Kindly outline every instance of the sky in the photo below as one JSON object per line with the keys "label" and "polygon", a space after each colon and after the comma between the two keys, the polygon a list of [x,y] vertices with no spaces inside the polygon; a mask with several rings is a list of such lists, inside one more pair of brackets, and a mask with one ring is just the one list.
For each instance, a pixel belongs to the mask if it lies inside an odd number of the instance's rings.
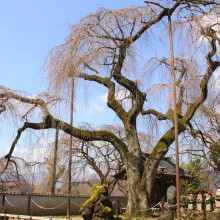
{"label": "sky", "polygon": [[101,7],[105,7],[114,9],[134,5],[143,4],[144,1],[131,0],[129,1],[114,1],[109,0],[105,1],[98,0],[92,1],[87,0],[83,1],[67,0],[23,0],[19,1],[13,0],[0,0],[0,62],[1,84],[16,90],[22,90],[33,93],[41,92],[44,88],[43,82],[41,81],[44,64],[50,50],[62,43],[69,32],[69,25],[78,22],[83,17]]}
{"label": "sky", "polygon": [[[95,11],[101,7],[116,9],[137,5],[143,5],[145,1],[139,0],[131,0],[127,1],[117,0],[87,0],[83,1],[69,0],[19,0],[1,0],[0,5],[0,85],[8,87],[14,90],[27,92],[31,95],[35,95],[45,91],[46,87],[44,76],[46,71],[45,64],[48,54],[54,47],[61,44],[67,36],[70,30],[70,25],[76,23],[82,18],[88,14]],[[82,106],[78,106],[79,113],[74,122],[76,125],[86,120],[96,126],[100,125],[100,113],[106,119],[106,123],[112,123],[114,116],[112,112],[108,112],[105,101],[106,97],[106,93],[101,89],[96,96],[92,97],[91,103],[88,108],[82,109]],[[1,129],[0,142],[0,156],[5,155],[16,132],[16,128]]]}
{"label": "sky", "polygon": [[[62,43],[70,31],[69,26],[76,23],[85,16],[101,7],[116,9],[122,8],[130,6],[144,5],[144,0],[129,0],[125,1],[121,0],[87,0],[83,1],[69,0],[0,0],[0,85],[8,87],[14,90],[25,91],[33,95],[38,94],[46,90],[46,83],[43,77],[45,73],[45,62],[49,53],[53,48]],[[104,117],[105,123],[110,124],[115,120],[113,112],[107,111],[106,98],[106,91],[97,88],[98,91],[92,97],[89,105],[85,107],[76,103],[76,112],[77,116],[74,120],[75,126],[83,122],[88,122],[92,124],[96,127],[101,124]],[[0,156],[4,155],[9,147],[12,139],[17,131],[11,132],[11,127],[4,130],[0,130]],[[9,138],[8,133],[12,133]]]}

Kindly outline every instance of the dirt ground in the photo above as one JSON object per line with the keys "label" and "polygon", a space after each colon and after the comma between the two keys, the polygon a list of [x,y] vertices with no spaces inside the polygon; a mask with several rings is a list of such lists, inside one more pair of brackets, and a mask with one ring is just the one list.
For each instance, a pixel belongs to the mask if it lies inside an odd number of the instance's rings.
{"label": "dirt ground", "polygon": [[[84,219],[80,216],[71,216],[71,219],[74,220],[82,220]],[[148,218],[145,220],[156,220],[158,218]]]}
{"label": "dirt ground", "polygon": [[[82,220],[84,219],[80,216],[71,216],[71,219],[74,220]],[[158,218],[146,218],[146,220],[156,220]]]}

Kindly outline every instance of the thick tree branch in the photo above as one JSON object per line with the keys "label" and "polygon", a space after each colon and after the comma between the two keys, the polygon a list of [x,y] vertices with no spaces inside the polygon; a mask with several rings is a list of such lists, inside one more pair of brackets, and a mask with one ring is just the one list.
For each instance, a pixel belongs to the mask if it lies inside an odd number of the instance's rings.
{"label": "thick tree branch", "polygon": [[81,73],[76,76],[85,80],[89,81],[93,81],[103,85],[108,88],[108,99],[107,103],[110,108],[115,111],[119,118],[123,121],[125,120],[127,113],[122,106],[117,100],[115,97],[115,85],[109,78],[105,78],[95,75],[90,75],[83,73]]}
{"label": "thick tree branch", "polygon": [[177,112],[179,115],[182,114],[182,108],[184,99],[183,95],[184,97],[185,87],[183,86],[179,86],[179,91],[177,105]]}
{"label": "thick tree branch", "polygon": [[96,131],[85,130],[76,128],[63,121],[54,118],[50,115],[51,116],[47,116],[47,118],[44,122],[40,123],[31,123],[27,122],[19,129],[18,130],[17,135],[13,143],[9,152],[6,156],[6,158],[10,158],[17,143],[23,131],[24,131],[28,128],[36,130],[40,130],[52,128],[57,129],[57,128],[63,130],[64,132],[85,141],[90,141],[99,140],[106,141],[110,143],[120,152],[122,157],[125,159],[128,151],[127,147],[123,141],[122,141],[116,136],[110,132],[102,130]]}
{"label": "thick tree branch", "polygon": [[0,94],[0,98],[6,98],[10,99],[11,98],[19,101],[24,103],[36,105],[40,107],[42,111],[44,119],[45,118],[48,116],[46,115],[50,115],[49,111],[47,107],[47,105],[42,99],[38,99],[28,98],[18,95],[7,88],[6,88],[2,86],[0,86],[0,87],[4,92]]}
{"label": "thick tree branch", "polygon": [[[73,127],[67,123],[58,119],[54,118],[50,113],[45,102],[41,99],[27,98],[16,94],[11,91],[7,90],[7,92],[0,94],[0,97],[6,97],[30,104],[37,105],[40,107],[43,113],[43,121],[40,123],[35,123],[25,122],[23,126],[17,130],[17,135],[12,144],[9,152],[6,156],[9,160],[12,155],[14,149],[22,133],[28,128],[37,130],[50,129],[48,128],[60,129],[67,133],[82,140],[86,141],[90,141],[99,140],[106,141],[112,144],[120,152],[122,157],[125,159],[126,155],[128,151],[126,144],[115,135],[111,132],[102,130],[96,131],[86,130],[80,129]],[[91,76],[90,79],[94,79],[94,81],[101,82],[103,79],[103,84],[111,88],[114,84],[109,81],[109,79],[95,76]]]}
{"label": "thick tree branch", "polygon": [[25,123],[21,128],[18,129],[17,134],[10,148],[9,152],[5,157],[5,159],[10,159],[14,150],[15,147],[23,131],[25,131],[27,127]]}
{"label": "thick tree branch", "polygon": [[175,83],[176,85],[179,89],[179,91],[177,103],[177,112],[178,114],[182,114],[183,99],[184,99],[185,86],[181,84],[183,78],[186,74],[187,70],[185,66],[184,65],[184,60],[182,59],[178,60],[180,64],[180,67],[176,67],[176,70],[180,72],[180,74],[178,78]]}
{"label": "thick tree branch", "polygon": [[[135,34],[135,36],[130,39],[133,42],[140,38],[141,35],[148,29],[153,25],[157,23],[164,17],[169,15],[173,15],[172,14],[175,10],[180,4],[181,3],[177,2],[169,9],[170,8],[165,8],[155,17],[151,20],[147,22],[145,22],[143,27]],[[145,3],[149,3],[148,1]]]}
{"label": "thick tree branch", "polygon": [[153,109],[148,109],[150,110],[142,110],[141,113],[143,115],[149,115],[149,114],[153,115],[159,120],[168,120],[169,119],[166,114],[162,114],[162,113]]}

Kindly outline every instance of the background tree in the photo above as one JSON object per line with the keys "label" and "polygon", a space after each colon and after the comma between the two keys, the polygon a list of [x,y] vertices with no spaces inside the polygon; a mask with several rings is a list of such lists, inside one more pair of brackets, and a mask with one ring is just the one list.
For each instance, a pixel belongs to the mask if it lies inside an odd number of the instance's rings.
{"label": "background tree", "polygon": [[[123,165],[120,155],[115,149],[114,147],[107,142],[97,141],[91,142],[87,142],[74,138],[73,141],[73,148],[72,159],[73,163],[72,172],[74,174],[71,181],[74,186],[78,188],[79,184],[87,183],[92,187],[93,183],[92,179],[96,176],[96,184],[102,185],[105,184],[109,186],[109,193],[111,193],[117,181],[113,176],[116,173],[120,171]],[[57,176],[57,180],[62,184],[59,190],[63,189],[62,192],[65,192],[65,185],[67,185],[66,179],[66,175],[68,172],[66,164],[67,164],[66,158],[68,142],[68,138],[64,135],[60,140],[59,149],[59,156],[58,163],[63,169],[61,175]],[[87,129],[92,130],[91,126],[86,125]],[[85,190],[80,194],[85,194]],[[76,193],[74,188],[72,192]],[[52,168],[50,165],[50,169]]]}
{"label": "background tree", "polygon": [[[209,92],[206,100],[200,107],[195,116],[191,122],[187,132],[186,136],[191,136],[191,138],[187,138],[187,142],[189,143],[190,147],[187,145],[182,149],[182,153],[187,154],[190,156],[198,156],[204,159],[205,163],[209,165],[210,169],[214,172],[219,172],[219,160],[220,156],[219,149],[220,131],[219,127],[220,119],[219,109],[220,105],[220,98],[219,93],[220,89],[218,85],[218,78],[213,76],[208,87]],[[219,69],[216,73],[216,76],[220,75],[219,74]],[[186,145],[186,142],[182,143]]]}
{"label": "background tree", "polygon": [[207,179],[207,176],[204,176],[204,174],[205,166],[200,157],[197,156],[187,163],[183,163],[182,162],[181,167],[192,176],[192,179],[190,181],[186,180],[181,180],[181,196],[187,196],[189,192],[197,193],[198,191],[202,191],[204,190],[202,187],[204,180]]}
{"label": "background tree", "polygon": [[[158,30],[166,29],[167,16],[171,16],[182,39],[178,41],[178,51],[176,51],[176,84],[178,95],[177,105],[178,115],[178,131],[181,135],[188,127],[196,112],[206,99],[208,94],[208,84],[210,79],[219,66],[218,52],[219,37],[212,25],[203,27],[203,19],[211,15],[217,6],[217,1],[163,1],[156,3],[146,1],[147,7],[134,7],[118,10],[101,9],[83,19],[76,25],[72,26],[72,31],[64,43],[52,51],[49,66],[49,77],[52,83],[58,86],[70,77],[76,80],[92,82],[104,87],[108,94],[107,99],[107,106],[114,111],[124,129],[125,139],[110,131],[102,129],[93,131],[72,126],[64,121],[53,116],[48,107],[46,99],[40,98],[28,98],[1,86],[0,99],[14,99],[41,110],[42,118],[36,122],[28,116],[22,127],[18,131],[17,135],[6,158],[10,161],[16,144],[20,137],[21,133],[27,129],[33,129],[37,130],[53,128],[62,130],[67,133],[86,142],[97,141],[109,142],[119,153],[126,167],[128,183],[128,204],[127,211],[130,216],[137,210],[146,210],[150,205],[151,193],[159,163],[167,153],[174,141],[173,116],[173,106],[169,104],[170,96],[170,65],[167,58],[159,56],[156,59],[152,51],[153,46],[166,56],[167,46],[167,35],[159,37]],[[159,127],[153,148],[146,164],[144,164],[138,134],[140,117],[146,123],[150,123],[149,116],[154,119]],[[160,102],[155,103],[155,97],[150,95],[156,90],[161,89],[162,94]],[[121,89],[125,90],[127,95],[125,100],[118,98],[117,91]],[[151,83],[146,78],[147,73],[152,73],[154,77]],[[151,58],[147,64],[143,65],[147,57]],[[150,42],[150,37],[154,43]],[[140,57],[142,53],[145,57]],[[201,41],[202,36],[205,40]],[[183,43],[183,47],[179,46]]]}
{"label": "background tree", "polygon": [[220,172],[220,143],[213,143],[210,148],[210,152],[212,161],[213,161],[214,165],[215,166],[217,171]]}
{"label": "background tree", "polygon": [[[32,186],[31,182],[26,174],[27,170],[29,170],[30,166],[27,162],[20,158],[15,158],[11,161],[10,165],[9,163],[6,169],[5,169],[7,162],[4,158],[0,158],[0,188],[2,192],[8,191],[9,193],[10,191],[17,192],[31,192],[32,190]],[[23,172],[20,171],[23,170]],[[21,168],[22,166],[22,170]]]}

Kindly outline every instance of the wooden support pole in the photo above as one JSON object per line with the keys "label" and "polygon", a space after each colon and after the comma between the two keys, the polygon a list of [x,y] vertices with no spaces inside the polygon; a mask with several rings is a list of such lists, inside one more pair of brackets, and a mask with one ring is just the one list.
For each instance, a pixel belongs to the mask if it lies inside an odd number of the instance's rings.
{"label": "wooden support pole", "polygon": [[120,210],[120,205],[118,197],[115,201],[116,207],[116,218],[118,218]]}
{"label": "wooden support pole", "polygon": [[[71,194],[72,184],[72,157],[73,151],[72,147],[73,143],[73,138],[71,135],[69,138],[69,146],[68,169],[68,194]],[[70,102],[70,125],[73,126],[73,120],[74,104],[74,89],[75,91],[74,82],[74,78],[72,78],[72,82]],[[67,205],[68,205],[67,210],[67,219],[70,219],[70,202],[68,202]]]}
{"label": "wooden support pole", "polygon": [[203,197],[203,220],[207,220],[206,208],[205,197]]}
{"label": "wooden support pole", "polygon": [[161,205],[162,213],[164,213],[164,209],[165,199],[164,196],[161,200]]}
{"label": "wooden support pole", "polygon": [[31,203],[31,194],[29,194],[28,197],[28,214],[30,217],[30,213]]}
{"label": "wooden support pole", "polygon": [[53,193],[55,193],[56,179],[56,174],[57,160],[57,156],[58,144],[59,134],[59,130],[58,128],[56,129],[55,140],[54,153],[53,168],[52,173],[53,171],[52,176],[52,180],[51,193],[55,194]]}
{"label": "wooden support pole", "polygon": [[176,160],[176,179],[177,205],[177,220],[180,220],[180,183],[179,164],[179,156],[178,137],[178,127],[177,108],[176,91],[175,74],[174,55],[173,41],[172,26],[171,21],[171,17],[169,14],[168,19],[168,28],[170,44],[170,53],[171,71],[172,85],[174,112],[174,118],[173,122],[175,139]]}
{"label": "wooden support pole", "polygon": [[3,194],[2,201],[2,205],[4,208],[5,204],[5,194]]}
{"label": "wooden support pole", "polygon": [[4,214],[6,212],[5,203],[5,194],[3,194],[2,201],[2,206],[4,210]]}
{"label": "wooden support pole", "polygon": [[67,204],[67,215],[66,219],[71,219],[70,216],[71,212],[70,214],[70,209],[71,199],[72,198],[68,197]]}

